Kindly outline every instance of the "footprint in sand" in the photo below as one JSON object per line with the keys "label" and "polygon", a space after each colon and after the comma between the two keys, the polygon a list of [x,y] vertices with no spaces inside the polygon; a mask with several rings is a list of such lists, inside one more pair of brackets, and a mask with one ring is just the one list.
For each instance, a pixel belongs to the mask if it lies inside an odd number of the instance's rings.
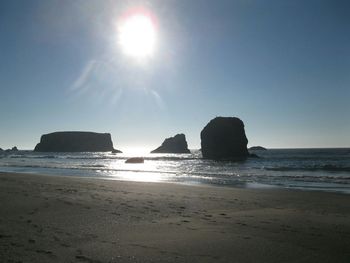
{"label": "footprint in sand", "polygon": [[1,234],[0,235],[0,239],[5,238],[11,238],[12,236],[11,235]]}
{"label": "footprint in sand", "polygon": [[63,247],[67,247],[65,248],[71,247],[69,246],[71,245],[64,243],[59,244]]}
{"label": "footprint in sand", "polygon": [[24,245],[18,243],[12,242],[9,244],[14,247],[23,247]]}
{"label": "footprint in sand", "polygon": [[54,256],[52,251],[44,250],[36,250],[36,252],[40,254],[53,255]]}
{"label": "footprint in sand", "polygon": [[74,257],[78,260],[87,262],[92,263],[99,263],[102,261],[94,260],[83,255],[77,255]]}

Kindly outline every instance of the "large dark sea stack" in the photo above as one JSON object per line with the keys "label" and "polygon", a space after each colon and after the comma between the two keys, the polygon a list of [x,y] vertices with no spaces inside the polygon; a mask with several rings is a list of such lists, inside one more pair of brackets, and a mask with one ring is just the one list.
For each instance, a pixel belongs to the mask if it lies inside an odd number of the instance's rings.
{"label": "large dark sea stack", "polygon": [[67,132],[56,132],[48,134],[42,135],[41,138],[40,143],[37,144],[34,151],[41,152],[101,152],[112,151],[114,150],[112,141],[109,133],[80,132],[75,131],[71,131]]}
{"label": "large dark sea stack", "polygon": [[248,141],[245,132],[244,128],[244,124],[239,118],[233,117],[216,117],[209,122],[204,128],[201,132],[201,147],[203,158],[220,160],[223,159],[238,160],[242,160],[246,159],[249,155],[247,148]]}
{"label": "large dark sea stack", "polygon": [[190,151],[187,144],[186,139],[184,134],[178,134],[173,137],[172,137],[165,139],[161,146],[150,152],[153,153],[190,153]]}

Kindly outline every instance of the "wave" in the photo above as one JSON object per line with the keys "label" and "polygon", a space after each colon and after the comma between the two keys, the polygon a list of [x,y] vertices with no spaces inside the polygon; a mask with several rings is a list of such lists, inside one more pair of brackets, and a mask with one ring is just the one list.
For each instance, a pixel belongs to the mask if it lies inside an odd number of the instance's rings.
{"label": "wave", "polygon": [[[76,156],[54,155],[45,155],[41,156],[29,155],[11,155],[13,156],[9,156],[9,158],[16,159],[56,159],[87,160],[126,160],[130,158],[135,156]],[[143,160],[156,161],[174,161],[191,160],[195,160],[199,159],[198,157],[188,156],[157,156],[153,157],[151,156],[142,157],[145,159]]]}
{"label": "wave", "polygon": [[28,159],[26,158],[31,159],[51,159],[60,158],[59,156],[51,155],[35,156],[37,155],[25,155],[20,154],[18,155],[10,155],[9,158],[14,159]]}
{"label": "wave", "polygon": [[90,168],[88,167],[99,168],[103,168],[107,166],[103,165],[100,165],[96,164],[98,165],[89,164],[83,165],[85,164],[79,166],[82,167],[86,167]]}
{"label": "wave", "polygon": [[[6,164],[2,167],[46,169],[78,170],[84,171],[107,172],[113,173],[114,172],[128,172],[147,173],[168,174],[172,174],[176,176],[188,177],[199,176],[204,178],[231,179],[268,179],[273,180],[288,179],[302,181],[315,181],[336,180],[350,182],[350,176],[346,176],[337,174],[323,174],[319,175],[315,174],[309,175],[311,174],[285,174],[281,173],[277,175],[273,174],[257,173],[252,172],[244,173],[241,171],[229,171],[225,172],[221,171],[214,172],[200,171],[172,170],[163,170],[131,169],[109,168],[108,166],[97,164],[81,164],[77,166],[63,166],[47,165],[39,164],[41,165],[25,164]],[[288,171],[305,170],[310,171],[310,169],[285,167],[277,167],[275,168],[265,168],[265,170],[280,171]],[[335,171],[339,171],[339,167],[334,167],[326,164],[326,169],[338,169]],[[350,167],[348,167],[344,170],[350,171]],[[312,168],[313,170],[317,168]]]}
{"label": "wave", "polygon": [[268,167],[264,167],[263,169],[271,171],[328,171],[333,172],[331,171],[338,172],[350,172],[350,167],[338,166],[330,164],[326,164],[326,165],[317,166],[305,167],[292,167],[288,166]]}
{"label": "wave", "polygon": [[[190,176],[194,175],[199,176],[211,176],[215,177],[216,176],[235,177],[239,177],[239,175],[235,173],[229,173],[229,174],[213,172],[205,172],[185,171],[163,170],[158,170],[136,169],[126,169],[110,168],[104,165],[95,165],[91,164],[74,166],[63,166],[47,165],[39,164],[41,165],[23,164],[3,164],[2,167],[25,168],[32,168],[51,169],[74,170],[78,170],[85,171],[90,170],[90,171],[113,172],[134,172],[147,173],[170,174],[181,175],[186,176],[186,175]],[[1,170],[1,165],[0,168]]]}
{"label": "wave", "polygon": [[[157,161],[172,161],[191,160],[195,160],[200,158],[191,157],[177,156],[170,156],[172,157],[166,156],[162,156],[152,157],[146,156],[148,157],[144,157],[143,156],[144,160]],[[126,160],[136,156],[123,156],[119,157],[115,156],[107,156],[87,157],[76,157],[68,156],[64,158],[67,159],[72,159],[91,160]]]}

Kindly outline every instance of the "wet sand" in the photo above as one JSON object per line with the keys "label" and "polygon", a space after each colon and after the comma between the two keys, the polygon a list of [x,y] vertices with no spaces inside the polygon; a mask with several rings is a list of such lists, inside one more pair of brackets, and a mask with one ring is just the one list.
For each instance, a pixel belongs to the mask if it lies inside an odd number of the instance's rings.
{"label": "wet sand", "polygon": [[329,193],[276,189],[247,189],[207,186],[188,186],[172,184],[127,182],[82,178],[21,174],[0,173],[0,262],[207,262],[350,262],[350,195]]}

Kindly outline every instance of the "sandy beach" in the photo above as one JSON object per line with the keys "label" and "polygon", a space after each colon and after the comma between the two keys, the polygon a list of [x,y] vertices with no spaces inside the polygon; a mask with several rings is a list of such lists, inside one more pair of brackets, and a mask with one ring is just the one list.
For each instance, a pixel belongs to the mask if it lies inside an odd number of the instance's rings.
{"label": "sandy beach", "polygon": [[70,177],[23,174],[14,174],[0,173],[0,262],[350,262],[350,196],[343,194],[277,189],[248,189],[208,186],[192,186],[158,183],[141,183]]}

